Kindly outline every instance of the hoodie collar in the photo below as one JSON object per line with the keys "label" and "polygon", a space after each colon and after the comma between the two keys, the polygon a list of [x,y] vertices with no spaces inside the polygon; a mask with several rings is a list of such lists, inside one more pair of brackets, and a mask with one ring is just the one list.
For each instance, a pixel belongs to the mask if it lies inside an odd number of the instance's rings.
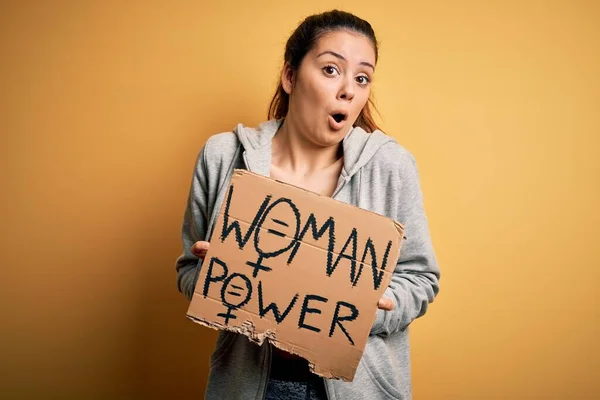
{"label": "hoodie collar", "polygon": [[[283,122],[283,119],[266,121],[254,128],[247,127],[242,124],[238,124],[233,132],[237,135],[244,150],[244,158],[247,168],[252,172],[268,177],[270,172],[272,152],[271,145],[274,136]],[[380,147],[395,140],[378,130],[368,133],[359,127],[353,127],[343,140],[344,164],[341,179],[349,179],[371,160]]]}

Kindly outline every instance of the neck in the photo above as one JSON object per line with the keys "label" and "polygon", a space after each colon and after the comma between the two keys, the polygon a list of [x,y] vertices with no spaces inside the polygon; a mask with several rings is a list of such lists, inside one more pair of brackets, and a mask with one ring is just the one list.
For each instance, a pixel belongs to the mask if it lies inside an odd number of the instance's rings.
{"label": "neck", "polygon": [[315,144],[306,139],[306,137],[290,119],[286,118],[283,124],[273,139],[272,158],[272,163],[281,168],[290,171],[292,174],[300,176],[309,176],[316,172],[324,170],[331,166],[339,160],[341,156],[341,143],[332,146],[324,147]]}

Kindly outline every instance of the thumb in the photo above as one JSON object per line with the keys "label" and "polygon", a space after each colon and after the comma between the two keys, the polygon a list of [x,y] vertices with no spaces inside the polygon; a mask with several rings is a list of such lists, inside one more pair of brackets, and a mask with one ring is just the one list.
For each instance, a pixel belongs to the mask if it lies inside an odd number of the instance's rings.
{"label": "thumb", "polygon": [[378,308],[379,308],[386,311],[391,311],[394,309],[394,305],[392,300],[387,298],[382,297],[379,301],[378,304]]}
{"label": "thumb", "polygon": [[199,241],[197,242],[196,242],[192,245],[191,252],[196,256],[201,258],[205,256],[208,250],[209,246],[209,242],[203,241]]}

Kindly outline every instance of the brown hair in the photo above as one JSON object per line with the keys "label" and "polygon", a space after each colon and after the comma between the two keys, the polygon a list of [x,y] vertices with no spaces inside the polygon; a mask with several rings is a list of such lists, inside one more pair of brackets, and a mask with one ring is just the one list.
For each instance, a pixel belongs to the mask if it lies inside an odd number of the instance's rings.
{"label": "brown hair", "polygon": [[[374,31],[368,22],[352,14],[337,10],[333,10],[324,13],[312,15],[303,20],[289,38],[286,44],[283,64],[288,63],[293,70],[297,71],[302,61],[306,55],[323,35],[338,30],[350,30],[362,34],[372,41],[375,52],[376,63],[378,58],[378,44]],[[268,119],[280,119],[286,117],[289,109],[289,96],[283,88],[280,81],[269,106]],[[371,115],[371,107],[375,108],[373,100],[369,98],[359,115],[354,125],[362,128],[369,133],[379,128]]]}

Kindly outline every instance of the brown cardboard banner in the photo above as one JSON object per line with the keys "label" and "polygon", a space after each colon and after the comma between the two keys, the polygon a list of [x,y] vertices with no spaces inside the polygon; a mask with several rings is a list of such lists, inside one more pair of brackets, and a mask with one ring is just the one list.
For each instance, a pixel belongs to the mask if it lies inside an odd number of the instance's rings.
{"label": "brown cardboard banner", "polygon": [[187,313],[190,319],[205,326],[237,332],[260,344],[266,339],[277,347],[307,359],[314,373],[325,377],[352,380],[365,347],[368,336],[376,315],[377,303],[388,285],[400,252],[404,230],[402,225],[386,217],[286,184],[243,170],[235,170],[216,223],[209,250],[201,267],[195,291]]}

